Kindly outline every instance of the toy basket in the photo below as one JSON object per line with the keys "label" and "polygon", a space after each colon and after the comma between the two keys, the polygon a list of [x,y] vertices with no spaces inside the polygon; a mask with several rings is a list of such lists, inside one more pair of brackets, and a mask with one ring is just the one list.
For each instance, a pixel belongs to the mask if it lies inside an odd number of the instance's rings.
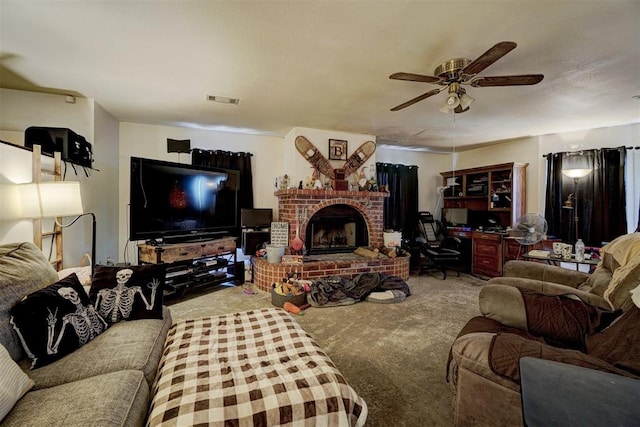
{"label": "toy basket", "polygon": [[271,295],[272,303],[274,306],[282,308],[285,302],[290,302],[295,305],[299,307],[306,303],[306,292],[299,295],[287,294],[289,295],[282,295],[278,293],[272,287],[271,291]]}

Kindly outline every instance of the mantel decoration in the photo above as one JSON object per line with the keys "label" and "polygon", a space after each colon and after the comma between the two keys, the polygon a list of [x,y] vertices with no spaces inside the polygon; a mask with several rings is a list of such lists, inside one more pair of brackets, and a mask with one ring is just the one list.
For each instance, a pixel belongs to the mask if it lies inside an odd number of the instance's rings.
{"label": "mantel decoration", "polygon": [[343,153],[345,160],[344,165],[340,168],[334,168],[315,145],[303,136],[298,136],[295,141],[296,148],[299,152],[319,173],[328,177],[331,181],[331,187],[335,190],[349,190],[349,185],[347,179],[350,175],[357,171],[371,156],[375,152],[376,146],[373,141],[368,141],[359,146],[347,159],[346,157],[347,141],[337,140],[330,140],[330,159],[332,154],[331,147],[331,141],[344,143],[344,149]]}
{"label": "mantel decoration", "polygon": [[348,142],[345,140],[329,139],[329,160],[347,160],[347,152]]}

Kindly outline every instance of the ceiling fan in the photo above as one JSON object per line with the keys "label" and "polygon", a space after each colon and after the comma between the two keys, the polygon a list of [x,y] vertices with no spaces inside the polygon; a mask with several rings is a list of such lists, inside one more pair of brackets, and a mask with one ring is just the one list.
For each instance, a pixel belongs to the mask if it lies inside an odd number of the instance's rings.
{"label": "ceiling fan", "polygon": [[504,41],[496,44],[473,61],[466,58],[454,58],[439,65],[434,71],[435,76],[417,74],[401,72],[390,75],[389,79],[403,80],[438,84],[444,87],[431,90],[419,96],[392,108],[391,111],[398,111],[439,93],[448,88],[448,95],[446,103],[440,110],[445,113],[453,112],[460,113],[467,111],[475,99],[468,95],[462,85],[468,85],[474,87],[508,86],[523,85],[534,85],[543,80],[544,74],[532,74],[485,77],[476,77],[476,75],[514,49],[518,45],[511,41]]}

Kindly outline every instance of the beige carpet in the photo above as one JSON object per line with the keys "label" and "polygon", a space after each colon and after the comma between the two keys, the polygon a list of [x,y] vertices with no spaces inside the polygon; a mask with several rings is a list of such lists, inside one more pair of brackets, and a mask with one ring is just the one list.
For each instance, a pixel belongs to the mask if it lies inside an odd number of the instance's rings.
{"label": "beige carpet", "polygon": [[[367,403],[369,412],[367,426],[453,426],[451,406],[452,393],[445,379],[445,367],[450,344],[468,319],[479,314],[477,301],[480,288],[486,282],[464,274],[459,278],[452,274],[442,281],[440,273],[435,273],[411,277],[408,282],[412,293],[404,302],[396,304],[381,304],[362,302],[349,306],[321,308],[310,308],[296,318],[326,351],[351,385]],[[196,290],[181,300],[170,305],[174,320],[195,318],[271,306],[270,296],[262,291],[253,296],[243,293],[245,286],[223,288],[207,293]]]}

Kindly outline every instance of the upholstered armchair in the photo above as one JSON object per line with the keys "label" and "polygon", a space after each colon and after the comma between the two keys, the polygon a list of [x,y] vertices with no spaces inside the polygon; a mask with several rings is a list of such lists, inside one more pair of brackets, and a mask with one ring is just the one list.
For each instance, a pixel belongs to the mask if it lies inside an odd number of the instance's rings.
{"label": "upholstered armchair", "polygon": [[[578,365],[640,379],[640,296],[640,233],[633,233],[618,238],[601,249],[602,261],[592,274],[526,261],[510,261],[505,265],[504,276],[491,279],[480,292],[479,304],[482,315],[471,319],[463,329],[452,345],[447,377],[454,391],[455,425],[459,426],[472,425],[476,426],[523,425],[522,417],[518,363],[519,357],[530,356]],[[636,294],[636,305],[632,299],[632,292]]]}

